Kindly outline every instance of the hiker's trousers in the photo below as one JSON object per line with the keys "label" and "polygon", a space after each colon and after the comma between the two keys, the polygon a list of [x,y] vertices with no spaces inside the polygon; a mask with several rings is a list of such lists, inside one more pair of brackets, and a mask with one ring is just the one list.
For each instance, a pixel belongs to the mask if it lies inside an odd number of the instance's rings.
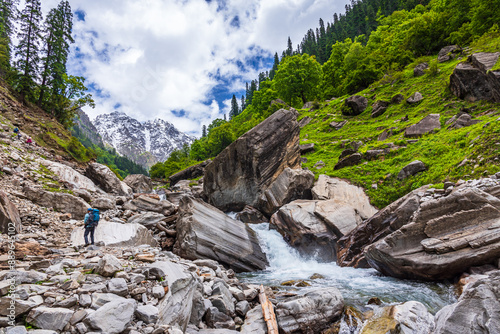
{"label": "hiker's trousers", "polygon": [[85,227],[84,240],[85,238],[85,245],[87,245],[89,244],[88,239],[89,232],[90,234],[91,244],[94,244],[94,235],[95,227],[93,226],[91,227]]}

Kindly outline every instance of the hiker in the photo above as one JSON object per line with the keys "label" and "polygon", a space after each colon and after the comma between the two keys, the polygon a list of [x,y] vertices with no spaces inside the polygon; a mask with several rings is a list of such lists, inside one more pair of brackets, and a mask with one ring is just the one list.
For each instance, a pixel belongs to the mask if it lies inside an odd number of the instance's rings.
{"label": "hiker", "polygon": [[32,143],[32,138],[30,137],[28,137],[26,141],[26,144],[31,145]]}
{"label": "hiker", "polygon": [[17,134],[20,132],[18,128],[16,127],[15,127],[13,132]]}
{"label": "hiker", "polygon": [[21,140],[22,135],[20,134],[22,133],[18,132],[17,137],[18,140]]}
{"label": "hiker", "polygon": [[85,242],[85,246],[89,245],[88,238],[89,232],[90,234],[91,244],[94,245],[94,232],[96,227],[97,227],[99,219],[99,210],[97,209],[88,208],[87,213],[85,216],[84,221],[85,232],[84,235]]}

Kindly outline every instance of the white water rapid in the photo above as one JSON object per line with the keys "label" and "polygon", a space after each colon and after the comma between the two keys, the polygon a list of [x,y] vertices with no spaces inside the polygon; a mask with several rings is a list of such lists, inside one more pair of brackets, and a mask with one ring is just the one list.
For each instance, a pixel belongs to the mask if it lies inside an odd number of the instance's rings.
{"label": "white water rapid", "polygon": [[[306,280],[312,286],[300,289],[299,293],[305,292],[309,289],[315,287],[335,286],[340,290],[344,298],[346,305],[357,307],[366,305],[370,298],[377,297],[386,304],[399,303],[413,300],[418,301],[426,305],[430,312],[434,313],[443,307],[456,301],[451,284],[418,282],[407,280],[400,280],[383,276],[373,269],[360,269],[340,267],[333,263],[320,263],[312,259],[307,259],[300,256],[297,251],[288,245],[277,231],[269,229],[269,224],[250,225],[257,233],[261,246],[269,259],[269,266],[265,271],[246,273],[238,276],[243,282],[281,287],[279,289],[297,289],[293,287],[280,286],[282,282],[290,280]],[[319,274],[325,278],[309,279],[314,274]]]}

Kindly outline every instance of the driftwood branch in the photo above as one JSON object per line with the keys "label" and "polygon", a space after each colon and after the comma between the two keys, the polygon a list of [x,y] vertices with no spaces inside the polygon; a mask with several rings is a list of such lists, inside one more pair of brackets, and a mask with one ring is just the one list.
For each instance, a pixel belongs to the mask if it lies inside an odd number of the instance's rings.
{"label": "driftwood branch", "polygon": [[178,217],[178,215],[172,215],[168,217],[166,217],[166,218],[161,221],[165,223],[170,223],[176,221]]}
{"label": "driftwood branch", "polygon": [[272,303],[269,301],[265,293],[265,290],[262,284],[260,287],[259,300],[262,307],[264,319],[267,325],[268,330],[268,334],[278,334],[278,327]]}

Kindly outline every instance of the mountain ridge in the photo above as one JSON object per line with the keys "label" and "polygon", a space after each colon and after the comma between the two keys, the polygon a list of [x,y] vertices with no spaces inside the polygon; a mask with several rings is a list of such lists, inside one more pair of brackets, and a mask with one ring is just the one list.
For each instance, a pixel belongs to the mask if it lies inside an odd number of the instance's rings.
{"label": "mountain ridge", "polygon": [[92,122],[96,129],[98,134],[102,137],[104,143],[114,148],[120,154],[128,157],[137,163],[148,168],[160,161],[165,161],[171,153],[175,150],[181,149],[185,144],[191,144],[195,139],[180,131],[171,123],[165,120],[159,118],[142,122],[135,119],[120,111],[115,111],[108,114],[102,114],[96,117]]}

